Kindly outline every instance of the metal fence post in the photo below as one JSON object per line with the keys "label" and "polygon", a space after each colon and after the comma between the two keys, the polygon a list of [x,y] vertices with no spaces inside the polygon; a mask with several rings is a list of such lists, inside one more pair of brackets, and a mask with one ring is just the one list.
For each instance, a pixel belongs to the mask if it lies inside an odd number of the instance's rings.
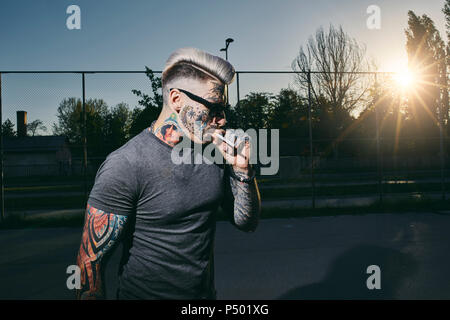
{"label": "metal fence post", "polygon": [[440,152],[441,172],[441,183],[442,197],[442,201],[445,201],[446,197],[445,182],[445,156],[444,151],[445,153],[444,144],[444,134],[443,129],[444,131],[443,124],[444,126],[443,119],[443,115],[442,100],[439,104],[439,118],[440,144]]}
{"label": "metal fence post", "polygon": [[0,73],[0,123],[1,127],[0,132],[0,191],[1,221],[3,222],[5,218],[4,196],[4,181],[3,176],[4,178],[3,171],[3,128],[2,123],[3,125],[2,114],[2,73]]}
{"label": "metal fence post", "polygon": [[239,105],[240,99],[239,81],[239,72],[236,72],[236,77],[237,93],[237,105]]}
{"label": "metal fence post", "polygon": [[312,118],[311,85],[311,71],[308,71],[307,75],[308,85],[308,109],[309,131],[310,153],[310,166],[311,176],[312,208],[315,209],[315,190],[314,169],[313,147],[312,126]]}
{"label": "metal fence post", "polygon": [[86,124],[86,118],[87,120],[86,113],[85,92],[85,74],[83,71],[82,76],[82,95],[83,117],[83,140],[82,138],[83,144],[83,172],[84,188],[84,192],[85,204],[87,201],[87,145]]}
{"label": "metal fence post", "polygon": [[377,171],[378,179],[379,199],[381,205],[383,201],[383,194],[382,173],[382,163],[380,145],[380,132],[379,123],[378,92],[378,88],[377,73],[374,73],[375,85],[375,104],[374,102],[375,112],[376,133],[377,153]]}

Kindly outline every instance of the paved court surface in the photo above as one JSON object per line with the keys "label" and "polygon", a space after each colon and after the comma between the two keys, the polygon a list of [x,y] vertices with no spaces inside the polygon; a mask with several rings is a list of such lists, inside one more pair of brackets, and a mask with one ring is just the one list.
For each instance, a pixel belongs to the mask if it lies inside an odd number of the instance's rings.
{"label": "paved court surface", "polygon": [[[216,241],[216,284],[219,299],[350,299],[354,298],[365,299],[450,299],[450,214],[416,213],[398,214],[376,214],[352,216],[316,217],[297,219],[274,219],[261,221],[257,231],[249,234],[239,231],[227,222],[218,222]],[[0,299],[70,299],[75,296],[65,286],[67,276],[65,272],[68,265],[74,264],[81,234],[81,228],[48,228],[41,229],[7,230],[0,231]],[[381,269],[381,290],[368,290],[366,286],[367,275],[366,270],[369,265],[378,265]],[[113,298],[116,285],[116,271],[120,253],[118,249],[110,261],[107,272],[109,298]]]}

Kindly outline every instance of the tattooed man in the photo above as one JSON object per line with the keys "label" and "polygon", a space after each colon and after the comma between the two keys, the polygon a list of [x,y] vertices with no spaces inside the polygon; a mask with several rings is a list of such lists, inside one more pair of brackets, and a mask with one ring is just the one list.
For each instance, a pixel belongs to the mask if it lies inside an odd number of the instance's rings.
{"label": "tattooed man", "polygon": [[[260,211],[260,197],[253,169],[249,164],[250,144],[245,143],[243,152],[238,153],[216,136],[223,135],[226,122],[224,111],[226,86],[234,80],[235,70],[227,61],[194,48],[184,48],[176,51],[169,57],[162,75],[162,85],[164,105],[159,118],[143,131],[120,148],[111,153],[100,167],[87,203],[85,222],[77,263],[81,270],[81,289],[77,291],[78,299],[97,299],[105,297],[104,273],[106,260],[116,245],[122,240],[124,249],[120,267],[117,299],[215,299],[214,268],[215,215],[220,205],[229,216],[231,223],[242,231],[254,231],[257,225]],[[176,164],[172,160],[171,154],[177,144],[183,141],[204,148],[210,145],[226,159],[225,164],[204,161]],[[191,158],[204,155],[195,153],[195,147],[186,151]]]}

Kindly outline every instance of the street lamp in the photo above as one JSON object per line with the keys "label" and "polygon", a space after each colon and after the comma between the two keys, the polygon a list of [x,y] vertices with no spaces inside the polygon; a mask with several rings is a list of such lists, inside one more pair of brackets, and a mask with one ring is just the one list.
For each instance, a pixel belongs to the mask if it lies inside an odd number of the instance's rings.
{"label": "street lamp", "polygon": [[230,43],[234,41],[232,38],[227,38],[225,41],[225,48],[220,49],[220,51],[225,51],[226,57],[227,62],[228,60],[228,47]]}
{"label": "street lamp", "polygon": [[[220,49],[220,51],[225,51],[226,59],[228,62],[228,47],[230,43],[234,41],[232,38],[227,38],[225,41],[225,48]],[[226,100],[227,105],[229,105],[228,90],[228,85],[226,85]]]}

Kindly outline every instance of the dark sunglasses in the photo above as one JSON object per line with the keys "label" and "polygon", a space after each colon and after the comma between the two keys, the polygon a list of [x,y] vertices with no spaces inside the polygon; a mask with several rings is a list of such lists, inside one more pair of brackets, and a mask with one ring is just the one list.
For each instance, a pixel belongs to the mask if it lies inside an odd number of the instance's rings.
{"label": "dark sunglasses", "polygon": [[169,91],[176,89],[185,94],[192,100],[197,102],[203,105],[213,112],[224,112],[226,107],[227,106],[223,103],[214,103],[206,100],[188,91],[182,89],[176,88],[170,88]]}

